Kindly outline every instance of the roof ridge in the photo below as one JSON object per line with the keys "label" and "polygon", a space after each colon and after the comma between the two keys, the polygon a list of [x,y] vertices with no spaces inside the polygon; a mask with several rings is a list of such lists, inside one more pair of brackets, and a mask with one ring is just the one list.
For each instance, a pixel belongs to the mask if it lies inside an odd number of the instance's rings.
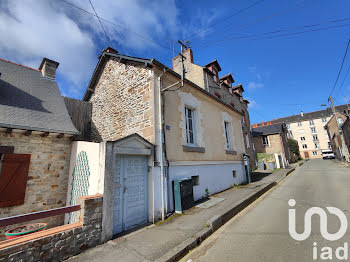
{"label": "roof ridge", "polygon": [[[308,114],[312,114],[313,113],[326,111],[328,110],[328,106],[327,109],[318,110],[304,113],[303,111],[303,114],[304,116]],[[295,116],[299,116],[299,114],[293,114],[293,115],[282,117],[273,119],[270,121],[275,121],[281,119]],[[339,107],[347,106],[347,104],[343,104],[335,106],[335,110],[336,109]]]}
{"label": "roof ridge", "polygon": [[42,72],[40,70],[29,67],[24,65],[13,62],[5,59],[0,58],[0,60],[14,64],[19,66],[27,68],[33,70],[40,72]]}

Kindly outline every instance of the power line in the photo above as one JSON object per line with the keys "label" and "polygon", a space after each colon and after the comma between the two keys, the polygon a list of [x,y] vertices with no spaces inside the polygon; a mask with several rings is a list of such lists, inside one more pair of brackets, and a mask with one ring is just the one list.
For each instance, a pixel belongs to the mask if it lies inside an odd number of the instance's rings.
{"label": "power line", "polygon": [[[164,46],[151,39],[140,34],[129,29],[119,25],[104,18],[100,16],[99,17],[100,19],[112,25],[121,29],[129,32],[141,38],[159,46],[165,49],[172,50],[171,48]],[[98,17],[98,16],[80,7],[65,0],[60,0],[67,4],[81,11],[93,16]]]}
{"label": "power line", "polygon": [[[236,37],[225,38],[213,41],[211,44],[219,43],[221,42],[225,42],[229,40],[240,39],[249,38],[257,36],[265,35],[274,34],[285,32],[291,29],[304,28],[308,28],[322,25],[323,24],[335,23],[344,21],[349,20],[350,20],[350,18],[343,18],[341,19],[340,19],[328,21],[324,23],[313,24],[301,26],[290,28],[281,29],[277,30],[260,33],[253,34]],[[329,27],[331,28],[326,27],[328,28],[321,28],[324,29],[331,29],[335,27]],[[338,26],[334,26],[337,27],[342,27],[345,25],[340,25]],[[304,32],[308,32],[312,30],[307,30]],[[264,38],[258,38],[261,39],[266,39]],[[315,29],[316,31],[320,29]],[[294,34],[296,33],[292,33],[290,34]],[[346,23],[345,27],[347,25]],[[303,32],[305,31],[300,31]]]}
{"label": "power line", "polygon": [[239,14],[242,13],[247,10],[264,1],[265,0],[260,0],[256,2],[255,2],[247,7],[244,8],[239,10],[233,14],[222,19],[223,21],[220,22],[215,24],[216,25],[210,25],[203,28],[195,33],[194,33],[186,38],[184,39],[188,40],[194,36],[199,34],[203,32],[208,30],[210,28],[217,25],[218,24],[222,22]]}
{"label": "power line", "polygon": [[[309,5],[315,4],[318,1],[316,0],[315,0],[311,3],[307,3],[301,6],[294,7],[294,6],[299,4],[305,1],[306,0],[301,0],[296,3],[294,3],[290,5],[286,8],[276,12],[268,16],[263,17],[259,19],[253,21],[249,23],[244,24],[238,27],[236,30],[240,30],[248,27],[252,25],[259,24],[259,23],[270,19],[274,17],[279,16],[283,14],[287,13],[295,9],[303,8]],[[201,38],[203,39],[203,38],[213,34],[214,33],[210,33],[201,37],[198,37],[194,39],[191,40],[194,41]],[[227,32],[227,31],[232,29],[236,26],[231,26],[223,30],[226,34]]]}
{"label": "power line", "polygon": [[343,86],[348,74],[350,70],[350,65],[349,65],[344,78],[340,87],[338,91],[336,97],[335,95],[335,100],[337,98]]}
{"label": "power line", "polygon": [[101,26],[107,39],[108,39],[110,45],[112,45],[112,43],[110,38],[104,28],[99,16],[98,16],[96,11],[91,1],[92,0],[89,0],[91,6]]}
{"label": "power line", "polygon": [[345,59],[347,55],[348,49],[350,44],[350,40],[349,38],[347,45],[344,55],[341,65],[340,69],[337,76],[336,80],[329,96],[330,98],[336,86],[339,79],[339,77],[341,73],[344,63]]}
{"label": "power line", "polygon": [[[259,38],[245,39],[248,40],[257,40],[270,39],[277,38],[294,35],[302,34],[312,32],[328,30],[341,27],[345,27],[350,26],[350,22],[349,24],[345,24],[333,26],[326,27],[309,30],[307,30],[296,32],[283,34],[279,35],[264,37]],[[243,36],[235,38],[231,38],[230,40],[234,39],[238,39],[238,40],[254,36],[256,35],[249,35],[247,36]],[[210,44],[200,46],[203,47],[213,46],[214,43],[215,45],[217,41],[215,41]],[[277,33],[280,31],[275,31],[271,32],[261,33],[262,34],[268,34]],[[222,42],[224,41],[219,41]]]}

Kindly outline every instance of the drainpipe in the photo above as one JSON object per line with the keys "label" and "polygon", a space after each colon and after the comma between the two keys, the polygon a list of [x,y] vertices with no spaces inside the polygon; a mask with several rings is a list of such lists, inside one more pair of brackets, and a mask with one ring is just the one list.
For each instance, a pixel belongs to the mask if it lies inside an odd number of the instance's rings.
{"label": "drainpipe", "polygon": [[159,75],[158,80],[159,84],[158,103],[158,118],[159,138],[159,145],[160,151],[159,149],[160,159],[160,166],[161,186],[161,211],[162,221],[166,220],[165,219],[165,206],[164,201],[165,203],[164,196],[164,171],[163,150],[163,126],[162,122],[163,118],[162,113],[162,96],[161,98],[162,83],[161,79],[166,70],[165,70]]}

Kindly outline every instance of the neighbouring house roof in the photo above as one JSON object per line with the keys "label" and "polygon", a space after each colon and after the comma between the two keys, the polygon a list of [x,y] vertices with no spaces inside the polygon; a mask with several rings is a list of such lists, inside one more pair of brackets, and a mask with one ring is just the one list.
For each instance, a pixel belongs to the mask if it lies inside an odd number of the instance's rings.
{"label": "neighbouring house roof", "polygon": [[[272,122],[276,123],[277,122],[283,122],[287,123],[300,122],[315,119],[328,117],[332,115],[332,111],[329,107],[328,109],[321,110],[308,113],[303,113],[303,116],[299,115],[301,114],[295,115],[294,115],[282,118],[275,119],[270,122]],[[342,113],[344,113],[345,110],[347,110],[347,105],[345,104],[343,105],[335,106],[336,111]]]}
{"label": "neighbouring house roof", "polygon": [[205,65],[204,67],[206,67],[206,68],[212,65],[215,65],[219,72],[220,70],[221,72],[221,68],[217,60],[216,59],[212,61]]}
{"label": "neighbouring house roof", "polygon": [[[88,86],[82,99],[88,101],[95,89],[97,82],[106,62],[107,62],[110,57],[113,57],[117,59],[122,62],[127,60],[130,61],[142,64],[146,67],[151,67],[155,66],[174,76],[180,80],[181,80],[181,75],[177,73],[157,60],[153,58],[151,59],[147,59],[129,56],[121,55],[117,53],[107,52],[103,51],[99,58],[99,61],[95,69]],[[205,90],[189,80],[185,78],[183,81],[199,91],[209,96],[213,99],[219,102],[234,111],[242,115],[244,114],[239,111],[232,106],[226,103],[214,95]]]}
{"label": "neighbouring house roof", "polygon": [[0,123],[0,127],[57,133],[72,134],[79,134],[78,130],[74,127],[66,109],[65,104],[55,80],[44,78],[41,72],[38,70],[23,66],[6,60],[0,59]]}
{"label": "neighbouring house roof", "polygon": [[259,127],[255,128],[252,128],[252,135],[254,136],[269,135],[276,134],[280,134],[284,132],[284,127],[283,123],[275,123],[277,124],[273,124]]}

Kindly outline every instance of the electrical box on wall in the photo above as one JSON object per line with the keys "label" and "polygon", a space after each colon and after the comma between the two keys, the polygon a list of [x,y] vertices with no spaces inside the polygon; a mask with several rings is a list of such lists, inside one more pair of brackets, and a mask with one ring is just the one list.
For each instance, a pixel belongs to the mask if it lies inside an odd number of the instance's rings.
{"label": "electrical box on wall", "polygon": [[193,182],[191,178],[180,178],[182,179],[178,179],[174,180],[173,185],[174,192],[175,212],[177,213],[181,213],[186,210],[190,208],[194,205],[193,188]]}

